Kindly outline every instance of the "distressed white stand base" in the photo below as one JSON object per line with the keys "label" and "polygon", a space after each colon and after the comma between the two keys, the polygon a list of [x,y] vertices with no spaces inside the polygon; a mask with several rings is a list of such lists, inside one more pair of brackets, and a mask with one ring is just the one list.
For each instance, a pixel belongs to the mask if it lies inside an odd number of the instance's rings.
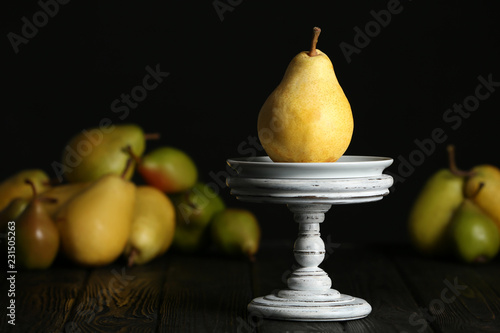
{"label": "distressed white stand base", "polygon": [[[296,321],[335,321],[359,319],[365,317],[371,312],[372,308],[365,300],[347,295],[340,294],[336,296],[332,295],[322,300],[318,300],[315,294],[304,296],[297,300],[290,299],[286,297],[282,297],[275,295],[271,295],[255,298],[248,306],[248,311],[253,314],[257,314],[265,318]],[[332,289],[331,295],[338,292]],[[323,292],[322,296],[326,295]]]}
{"label": "distressed white stand base", "polygon": [[[303,175],[293,178],[274,178],[252,177],[251,170],[246,166],[245,173],[226,178],[232,194],[240,200],[252,202],[287,204],[299,226],[298,236],[294,245],[294,257],[298,266],[287,279],[287,289],[281,290],[273,294],[253,299],[247,308],[250,313],[267,318],[297,321],[337,321],[363,318],[371,312],[371,306],[363,299],[343,294],[332,288],[331,280],[326,272],[319,267],[325,256],[325,245],[320,236],[320,224],[325,220],[325,214],[333,204],[359,203],[379,200],[389,193],[389,188],[393,182],[392,176],[382,174],[368,177],[332,178],[308,178]],[[281,167],[276,163],[276,168]]]}

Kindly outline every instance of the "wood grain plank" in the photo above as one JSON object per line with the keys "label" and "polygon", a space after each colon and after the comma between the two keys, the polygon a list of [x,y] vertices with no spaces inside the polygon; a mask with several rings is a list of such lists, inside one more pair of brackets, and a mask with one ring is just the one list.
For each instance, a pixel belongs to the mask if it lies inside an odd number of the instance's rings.
{"label": "wood grain plank", "polygon": [[179,255],[173,257],[169,265],[163,290],[162,303],[160,307],[159,332],[244,332],[247,322],[246,307],[251,298],[250,264],[247,260],[226,258],[214,255]]}
{"label": "wood grain plank", "polygon": [[3,319],[7,318],[6,305],[7,298],[2,295],[0,303],[0,315],[2,319],[0,322],[0,332],[62,332],[65,328],[65,323],[70,314],[71,310],[74,305],[78,295],[89,273],[88,270],[82,268],[58,266],[45,270],[19,270],[16,275],[15,288],[16,318],[14,328]]}
{"label": "wood grain plank", "polygon": [[340,244],[325,262],[324,267],[331,275],[334,287],[344,293],[363,298],[371,304],[372,310],[370,315],[360,320],[345,322],[345,328],[347,332],[364,332],[368,331],[379,332],[396,332],[400,333],[407,332],[434,332],[429,326],[419,331],[411,324],[410,317],[412,313],[420,314],[420,310],[410,290],[402,278],[396,266],[386,255],[386,251],[374,245],[364,246],[345,244]]}
{"label": "wood grain plank", "polygon": [[165,270],[168,260],[166,255],[147,264],[129,268],[123,263],[118,262],[108,266],[94,269],[90,275],[87,283],[81,295],[74,306],[72,313],[65,326],[72,332],[154,332],[157,326],[158,308],[161,298],[161,290],[165,277]]}
{"label": "wood grain plank", "polygon": [[441,332],[500,332],[500,324],[498,318],[500,314],[500,299],[499,295],[500,287],[500,273],[499,262],[500,258],[486,265],[478,265],[478,266],[463,264],[453,260],[437,259],[428,259],[415,254],[411,256],[398,253],[393,258],[401,271],[408,284],[413,289],[425,317],[416,317],[414,323],[420,327],[428,325]]}

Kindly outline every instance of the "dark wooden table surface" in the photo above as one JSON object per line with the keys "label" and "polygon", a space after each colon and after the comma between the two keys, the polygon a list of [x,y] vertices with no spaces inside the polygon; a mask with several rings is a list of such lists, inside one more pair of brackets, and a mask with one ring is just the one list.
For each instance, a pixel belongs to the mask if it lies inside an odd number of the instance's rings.
{"label": "dark wooden table surface", "polygon": [[[201,255],[184,255],[171,252],[146,265],[129,268],[122,262],[96,269],[86,269],[58,263],[47,271],[17,271],[13,287],[5,275],[2,281],[0,332],[236,332],[240,333],[259,332],[500,332],[500,259],[483,266],[469,266],[452,261],[424,259],[405,246],[356,246],[325,241],[327,245],[327,257],[321,266],[330,274],[334,287],[342,292],[366,299],[374,309],[367,318],[345,322],[289,322],[263,319],[247,312],[246,306],[253,297],[264,295],[285,286],[284,280],[294,262],[289,241],[263,244],[255,262],[223,258],[212,253]],[[15,327],[8,323],[10,311],[7,307],[11,299],[15,299]],[[15,288],[15,297],[10,297],[7,293],[11,287]]]}

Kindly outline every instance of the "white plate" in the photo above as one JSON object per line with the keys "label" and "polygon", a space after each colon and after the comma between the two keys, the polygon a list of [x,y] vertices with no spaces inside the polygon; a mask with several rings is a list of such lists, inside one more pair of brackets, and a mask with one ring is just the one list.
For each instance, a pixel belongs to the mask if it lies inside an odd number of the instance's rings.
{"label": "white plate", "polygon": [[335,162],[323,163],[298,163],[274,162],[267,156],[239,158],[231,158],[227,160],[228,165],[236,170],[239,176],[253,178],[274,178],[283,179],[306,178],[316,179],[319,178],[342,178],[365,177],[377,176],[382,174],[384,169],[393,164],[393,159],[387,157],[367,156],[353,156],[345,155]]}

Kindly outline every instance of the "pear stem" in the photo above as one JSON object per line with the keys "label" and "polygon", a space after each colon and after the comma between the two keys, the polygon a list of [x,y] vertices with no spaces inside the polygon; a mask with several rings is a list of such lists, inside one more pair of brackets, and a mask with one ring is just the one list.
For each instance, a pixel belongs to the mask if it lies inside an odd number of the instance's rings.
{"label": "pear stem", "polygon": [[37,198],[38,193],[37,192],[36,188],[32,180],[30,179],[25,179],[25,183],[30,185],[32,189],[33,195],[33,200],[39,200],[44,202],[53,203],[57,203],[58,201],[58,199],[57,198],[45,197]]}
{"label": "pear stem", "polygon": [[447,147],[449,163],[449,168],[452,173],[453,174],[460,177],[464,176],[465,177],[470,177],[474,175],[474,172],[470,171],[465,171],[458,168],[456,164],[455,153],[455,146],[451,144],[447,146]]}
{"label": "pear stem", "polygon": [[145,133],[144,136],[145,140],[156,140],[160,139],[161,135],[160,133]]}
{"label": "pear stem", "polygon": [[35,186],[32,180],[30,179],[25,179],[25,183],[30,185],[33,193],[33,197],[34,199],[37,195],[37,191]]}
{"label": "pear stem", "polygon": [[122,150],[126,153],[138,164],[142,163],[141,162],[141,158],[135,154],[132,150],[131,146],[129,145],[125,147]]}
{"label": "pear stem", "polygon": [[136,247],[132,247],[131,251],[128,257],[127,265],[129,268],[133,266],[136,258],[138,256],[139,252]]}
{"label": "pear stem", "polygon": [[130,157],[127,160],[126,166],[125,167],[121,175],[121,179],[125,179],[127,173],[131,167],[133,162],[135,161],[138,165],[141,162],[139,157],[133,153],[132,149],[130,145],[129,145],[121,149],[126,153],[128,153]]}
{"label": "pear stem", "polygon": [[314,27],[313,30],[313,36],[310,49],[308,55],[312,57],[318,55],[316,48],[316,47],[321,30],[319,27]]}

